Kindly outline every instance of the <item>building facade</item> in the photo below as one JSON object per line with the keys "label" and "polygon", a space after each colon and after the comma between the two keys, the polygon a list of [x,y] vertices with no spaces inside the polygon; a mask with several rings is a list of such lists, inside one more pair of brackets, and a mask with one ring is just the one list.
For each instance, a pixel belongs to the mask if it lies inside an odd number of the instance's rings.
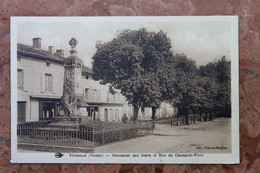
{"label": "building facade", "polygon": [[109,86],[107,85],[100,84],[100,82],[92,79],[92,75],[90,69],[84,67],[82,71],[81,81],[80,85],[82,89],[82,92],[85,102],[86,100],[87,108],[81,107],[81,116],[86,117],[86,116],[90,118],[91,120],[110,121],[121,121],[124,114],[127,114],[127,108],[128,106],[125,97],[120,94],[120,91],[116,91],[113,95],[109,91]]}
{"label": "building facade", "polygon": [[[34,38],[32,46],[20,44],[17,45],[17,78],[18,100],[17,104],[18,122],[38,121],[51,119],[57,117],[77,117],[85,121],[122,121],[122,117],[125,113],[129,121],[133,115],[133,107],[126,102],[126,98],[117,90],[112,95],[109,91],[109,85],[104,85],[99,82],[92,79],[92,70],[89,68],[84,66],[82,60],[77,56],[77,52],[75,49],[77,42],[75,38],[70,41],[71,48],[69,57],[64,58],[64,50],[58,50],[54,54],[54,48],[50,45],[48,51],[41,49],[41,38]],[[165,103],[162,103],[160,108],[156,112],[156,118],[165,118],[176,114],[176,109],[169,104]],[[146,108],[143,112],[140,109],[138,119],[151,119],[152,112],[150,108]]]}
{"label": "building facade", "polygon": [[45,51],[41,49],[41,39],[36,37],[33,41],[33,46],[31,46],[20,44],[17,45],[17,82],[18,100],[17,104],[18,122],[37,121],[51,118],[58,115],[58,108],[61,98],[63,94],[63,84],[64,68],[63,63],[64,59],[61,54],[51,52],[52,48],[50,46],[50,51]]}

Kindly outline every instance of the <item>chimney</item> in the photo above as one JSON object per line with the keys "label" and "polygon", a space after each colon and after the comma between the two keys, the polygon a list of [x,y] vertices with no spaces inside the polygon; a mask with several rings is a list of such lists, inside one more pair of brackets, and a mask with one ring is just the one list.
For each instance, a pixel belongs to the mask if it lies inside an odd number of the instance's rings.
{"label": "chimney", "polygon": [[56,54],[61,55],[59,56],[64,56],[64,50],[62,49],[58,49],[60,50],[56,50]]}
{"label": "chimney", "polygon": [[33,38],[33,47],[40,49],[41,49],[41,38]]}
{"label": "chimney", "polygon": [[49,46],[48,49],[50,54],[53,54],[54,52],[54,46]]}

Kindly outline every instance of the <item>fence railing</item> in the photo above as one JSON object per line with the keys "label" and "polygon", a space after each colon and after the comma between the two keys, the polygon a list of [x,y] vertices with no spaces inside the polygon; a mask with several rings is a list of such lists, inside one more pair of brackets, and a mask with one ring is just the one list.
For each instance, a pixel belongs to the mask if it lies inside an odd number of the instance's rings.
{"label": "fence railing", "polygon": [[[171,124],[169,125],[174,126],[187,125],[186,122],[185,116],[179,116],[181,117],[176,118],[178,117],[174,117],[163,119],[155,120],[154,123],[161,124]],[[206,118],[205,116],[204,112],[201,117],[200,114],[195,114],[195,117],[194,114],[189,114],[188,117],[188,123],[190,124],[199,123],[197,122],[207,121],[211,120],[212,116],[211,118],[209,114]]]}
{"label": "fence railing", "polygon": [[80,128],[76,126],[54,126],[46,125],[48,126],[30,125],[24,125],[20,124],[17,129],[18,143],[21,144],[37,144],[55,146],[63,146],[84,147],[89,148],[93,147],[92,136],[92,134],[93,130],[88,128]]}
{"label": "fence railing", "polygon": [[153,126],[151,122],[141,122],[128,124],[116,123],[110,123],[92,122],[92,123],[73,125],[53,125],[32,123],[26,124],[17,124],[17,134],[18,144],[37,145],[53,146],[66,147],[74,147],[93,148],[97,146],[124,140],[146,135],[153,134]]}
{"label": "fence railing", "polygon": [[95,128],[94,135],[95,138],[94,141],[102,145],[115,142],[129,139],[141,136],[149,135],[153,133],[153,126],[152,122],[136,122],[138,123],[124,124],[118,124],[115,126],[107,126],[103,124],[102,127]]}

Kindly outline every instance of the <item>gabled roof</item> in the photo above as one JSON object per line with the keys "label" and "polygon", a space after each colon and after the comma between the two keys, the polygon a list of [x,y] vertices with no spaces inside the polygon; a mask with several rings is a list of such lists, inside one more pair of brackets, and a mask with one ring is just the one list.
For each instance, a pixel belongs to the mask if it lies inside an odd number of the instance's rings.
{"label": "gabled roof", "polygon": [[83,65],[82,68],[82,72],[91,73],[92,74],[93,73],[92,69],[89,68]]}
{"label": "gabled roof", "polygon": [[53,55],[51,54],[47,51],[42,49],[36,48],[32,46],[22,44],[18,43],[17,46],[17,53],[24,56],[28,56],[30,57],[37,58],[41,59],[48,60],[60,63],[64,63],[64,57],[61,56],[55,53]]}

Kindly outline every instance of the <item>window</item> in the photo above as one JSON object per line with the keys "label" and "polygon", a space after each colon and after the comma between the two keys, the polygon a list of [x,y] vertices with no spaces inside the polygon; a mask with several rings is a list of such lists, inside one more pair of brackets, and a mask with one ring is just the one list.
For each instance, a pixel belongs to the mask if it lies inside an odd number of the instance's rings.
{"label": "window", "polygon": [[95,93],[95,101],[98,102],[101,100],[101,91],[100,90],[96,90]]}
{"label": "window", "polygon": [[94,102],[99,102],[101,98],[100,90],[96,89],[93,89],[85,88],[85,98],[87,101]]}
{"label": "window", "polygon": [[89,96],[88,95],[89,93],[88,92],[89,88],[85,88],[85,99],[88,100],[89,100]]}
{"label": "window", "polygon": [[94,90],[92,89],[88,89],[87,96],[87,100],[93,102],[94,100]]}
{"label": "window", "polygon": [[97,101],[97,89],[93,89],[92,93],[93,91],[93,101]]}
{"label": "window", "polygon": [[52,74],[45,74],[45,91],[52,91],[53,89],[53,79]]}
{"label": "window", "polygon": [[22,69],[17,69],[17,88],[19,89],[23,89],[23,81],[24,75],[23,77],[24,74]]}

